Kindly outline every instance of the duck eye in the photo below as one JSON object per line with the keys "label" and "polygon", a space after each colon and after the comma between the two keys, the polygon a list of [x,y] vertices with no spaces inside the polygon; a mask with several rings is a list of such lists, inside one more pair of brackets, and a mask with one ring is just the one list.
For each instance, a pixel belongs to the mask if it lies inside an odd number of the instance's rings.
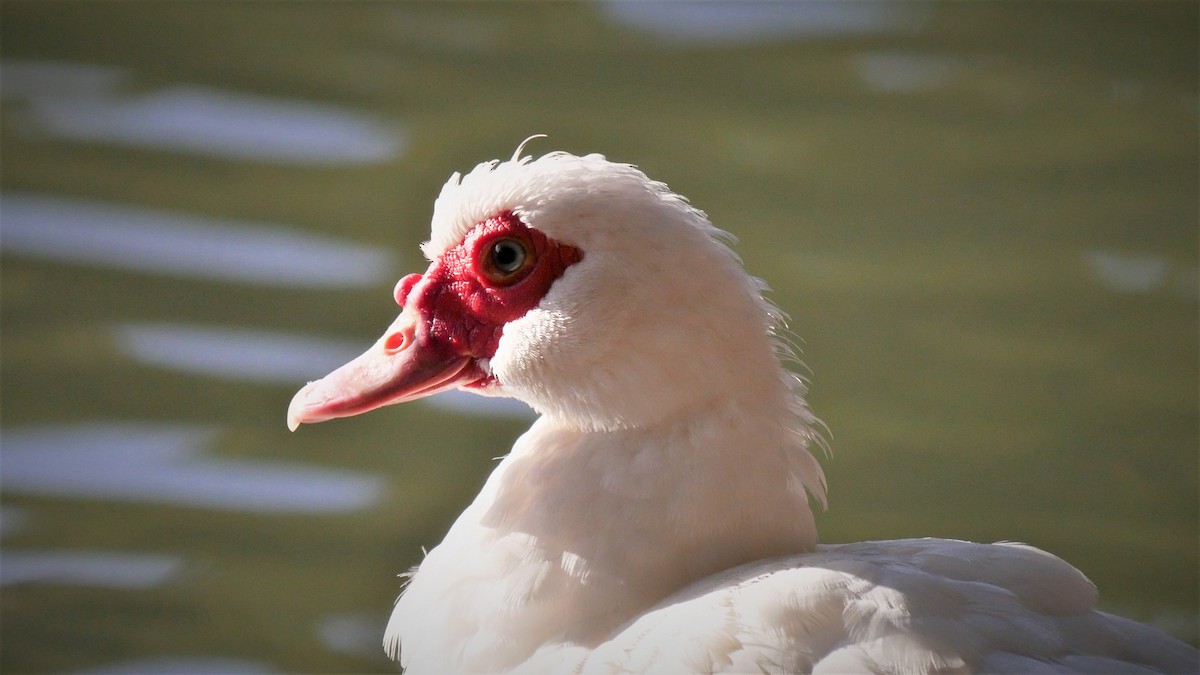
{"label": "duck eye", "polygon": [[532,253],[525,243],[516,239],[504,238],[491,243],[485,250],[482,263],[482,270],[486,278],[493,283],[500,285],[506,285],[518,282],[532,266],[534,259]]}
{"label": "duck eye", "polygon": [[491,259],[496,269],[504,273],[513,273],[522,266],[526,253],[523,246],[513,240],[502,240],[493,244],[490,253]]}

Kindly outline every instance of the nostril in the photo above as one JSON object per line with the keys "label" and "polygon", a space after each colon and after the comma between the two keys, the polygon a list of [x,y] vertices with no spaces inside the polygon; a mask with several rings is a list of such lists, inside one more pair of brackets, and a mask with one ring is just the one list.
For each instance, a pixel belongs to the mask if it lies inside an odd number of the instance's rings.
{"label": "nostril", "polygon": [[401,331],[387,336],[384,342],[384,350],[390,352],[396,352],[404,349],[407,345],[409,341],[405,332]]}

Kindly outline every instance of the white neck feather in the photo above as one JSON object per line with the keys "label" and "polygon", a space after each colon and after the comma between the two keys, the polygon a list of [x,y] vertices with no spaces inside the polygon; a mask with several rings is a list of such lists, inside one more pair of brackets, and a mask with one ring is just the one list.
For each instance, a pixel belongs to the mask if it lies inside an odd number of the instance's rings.
{"label": "white neck feather", "polygon": [[775,555],[813,550],[818,537],[805,490],[824,500],[823,475],[808,448],[815,438],[810,414],[789,385],[792,376],[779,372],[774,380],[745,387],[646,428],[586,432],[544,416],[523,436],[492,474],[480,495],[455,523],[443,543],[430,553],[397,605],[386,634],[390,651],[402,640],[404,664],[415,672],[487,671],[514,667],[547,645],[593,647],[621,625],[685,584],[739,563]]}

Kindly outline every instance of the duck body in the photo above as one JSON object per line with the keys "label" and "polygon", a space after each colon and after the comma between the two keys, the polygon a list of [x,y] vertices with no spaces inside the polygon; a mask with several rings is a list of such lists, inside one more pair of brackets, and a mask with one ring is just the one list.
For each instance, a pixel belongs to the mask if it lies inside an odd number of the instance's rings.
{"label": "duck body", "polygon": [[[803,553],[807,522],[777,523],[777,529],[733,527],[723,531],[705,525],[715,517],[690,503],[639,499],[643,494],[663,495],[661,473],[641,475],[648,485],[594,469],[597,460],[575,434],[563,434],[541,420],[501,462],[478,497],[424,561],[397,603],[387,631],[388,651],[403,658],[409,672],[635,673],[648,672],[883,672],[887,673],[1052,672],[1190,672],[1196,666],[1193,650],[1156,630],[1096,611],[1097,590],[1080,571],[1046,552],[1018,544],[980,544],[936,538],[817,546]],[[707,506],[726,514],[737,507],[712,495],[700,497]],[[581,467],[588,479],[569,490],[565,474]],[[760,477],[726,492],[761,489],[772,481]],[[750,525],[783,519],[747,511]],[[657,514],[654,520],[638,520],[643,511]],[[679,538],[664,542],[664,530]],[[622,457],[622,467],[637,461]]]}
{"label": "duck body", "polygon": [[1196,650],[1151,628],[1096,611],[1097,591],[1081,572],[1048,553],[1027,546],[928,539],[819,545],[811,504],[825,506],[825,477],[812,452],[823,444],[800,380],[781,365],[791,354],[782,336],[782,319],[703,213],[630,165],[560,153],[520,159],[520,148],[511,161],[484,163],[465,176],[453,175],[435,204],[427,273],[401,279],[395,296],[404,311],[376,345],[354,361],[300,391],[289,409],[289,426],[350,415],[454,387],[522,399],[542,415],[495,468],[481,492],[412,574],[387,627],[384,647],[412,673],[509,672],[545,673],[716,672],[1196,672],[1200,665]]}

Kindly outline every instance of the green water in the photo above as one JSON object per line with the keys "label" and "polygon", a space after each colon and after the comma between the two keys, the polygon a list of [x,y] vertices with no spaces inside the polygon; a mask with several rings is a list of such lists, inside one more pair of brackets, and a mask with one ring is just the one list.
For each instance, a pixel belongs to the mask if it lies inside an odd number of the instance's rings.
{"label": "green water", "polygon": [[[388,671],[382,651],[360,646],[382,631],[403,571],[436,542],[528,420],[467,414],[415,403],[288,434],[283,413],[304,377],[246,379],[134,358],[118,327],[134,325],[233,328],[340,340],[366,347],[393,318],[392,283],[418,268],[433,197],[450,172],[504,156],[532,132],[550,135],[529,149],[606,153],[667,182],[740,239],[737,249],[751,272],[768,280],[802,343],[814,410],[831,428],[830,510],[819,519],[825,541],[922,536],[1026,541],[1079,565],[1100,587],[1104,606],[1197,640],[1198,498],[1198,202],[1198,7],[1190,2],[897,4],[899,27],[738,41],[663,36],[621,20],[607,5],[588,4],[4,2],[0,2],[0,185],[7,192],[276,225],[392,252],[396,260],[374,282],[345,288],[288,286],[120,267],[15,250],[1,199],[0,475],[15,476],[11,441],[25,431],[84,424],[198,425],[214,429],[205,457],[354,472],[381,487],[380,497],[357,511],[277,512],[4,486],[4,557],[35,550],[168,555],[180,563],[168,582],[139,589],[30,581],[0,588],[0,668],[8,672],[81,670],[149,658],[222,658],[281,671]],[[31,62],[119,67],[127,78],[113,97],[128,99],[182,85],[338,107],[398,128],[402,149],[378,161],[296,163],[49,132],[36,96],[13,95],[12,64]],[[330,618],[349,617],[354,646],[338,651],[317,635]],[[94,469],[96,475],[130,470],[119,461]]]}

